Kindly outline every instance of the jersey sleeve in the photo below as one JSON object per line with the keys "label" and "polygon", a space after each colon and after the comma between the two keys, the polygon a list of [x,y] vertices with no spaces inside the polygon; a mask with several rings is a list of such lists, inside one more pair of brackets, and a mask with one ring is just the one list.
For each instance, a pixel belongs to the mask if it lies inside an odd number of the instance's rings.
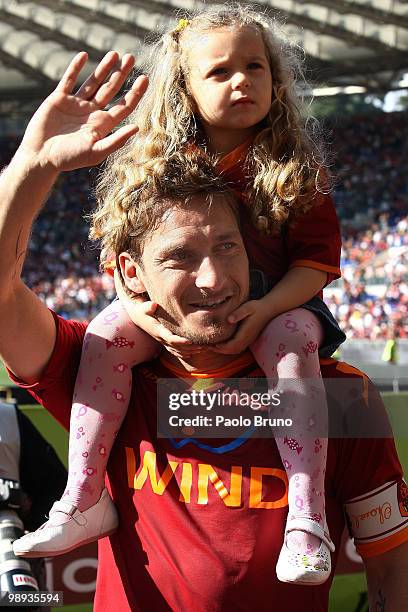
{"label": "jersey sleeve", "polygon": [[326,285],[341,276],[340,264],[341,246],[341,236],[339,223],[336,212],[333,199],[329,194],[318,194],[316,201],[311,209],[295,221],[293,225],[288,227],[286,240],[289,257],[289,267],[307,267],[322,271],[327,273]]}
{"label": "jersey sleeve", "polygon": [[[347,404],[352,424],[363,427],[360,437],[345,437],[335,440],[336,453],[334,478],[332,484],[334,494],[344,510],[350,535],[354,540],[358,553],[364,558],[382,554],[398,546],[408,540],[408,489],[403,480],[403,473],[396,449],[386,409],[378,389],[364,373],[349,364],[332,360],[323,360],[322,371],[324,377],[344,381],[342,396],[353,390],[353,403]],[[347,386],[347,380],[360,382],[358,386]],[[379,437],[363,437],[365,432]],[[362,389],[358,394],[354,393],[357,388]]]}
{"label": "jersey sleeve", "polygon": [[350,533],[353,538],[358,552],[364,559],[384,553],[408,541],[408,488],[402,478],[398,479],[386,482],[379,487],[350,500],[345,505],[346,517]]}
{"label": "jersey sleeve", "polygon": [[73,393],[75,382],[80,360],[83,340],[87,324],[78,322],[66,320],[53,313],[57,331],[55,346],[50,360],[39,381],[29,384],[17,378],[12,372],[8,372],[10,379],[19,386],[28,390],[36,399],[42,405],[68,430]]}
{"label": "jersey sleeve", "polygon": [[[345,511],[348,528],[359,554],[364,558],[382,554],[408,540],[408,491],[403,480],[403,472],[398,457],[393,437],[382,438],[353,438],[341,440],[341,466],[338,470],[337,491]],[[372,382],[368,379],[368,394],[364,402],[368,399],[368,405],[361,409],[367,411],[366,418],[378,422],[382,412],[387,420],[386,410],[380,395]],[[359,410],[356,405],[353,410]]]}

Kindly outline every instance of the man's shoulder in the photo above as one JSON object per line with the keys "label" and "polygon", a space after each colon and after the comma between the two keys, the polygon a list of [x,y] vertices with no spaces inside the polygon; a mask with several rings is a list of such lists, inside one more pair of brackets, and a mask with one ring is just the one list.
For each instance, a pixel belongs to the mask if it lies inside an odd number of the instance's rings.
{"label": "man's shoulder", "polygon": [[320,361],[321,370],[323,378],[355,378],[369,381],[368,376],[363,371],[356,367],[346,362],[331,358],[323,359],[323,357]]}
{"label": "man's shoulder", "polygon": [[69,425],[69,418],[76,375],[80,360],[84,336],[88,323],[71,320],[66,320],[52,311],[56,327],[56,338],[54,348],[50,358],[45,368],[37,379],[29,382],[20,379],[9,370],[9,375],[12,381],[21,387],[27,389],[34,398],[48,410],[67,429]]}
{"label": "man's shoulder", "polygon": [[68,319],[64,318],[56,313],[51,311],[54,317],[57,328],[58,334],[64,333],[72,337],[72,339],[79,339],[82,341],[89,323],[88,321],[80,321],[73,319]]}
{"label": "man's shoulder", "polygon": [[71,364],[75,369],[75,356],[79,360],[80,353],[82,349],[82,345],[88,323],[74,320],[65,319],[53,311],[50,311],[55,321],[56,333],[55,344],[47,365],[38,379],[28,382],[14,373],[7,367],[9,378],[23,388],[33,389],[38,386],[38,383],[44,379],[49,377],[50,372],[57,372],[59,368],[63,366],[64,362]]}
{"label": "man's shoulder", "polygon": [[64,362],[71,363],[75,369],[75,361],[79,360],[86,331],[89,322],[66,319],[52,311],[55,320],[56,328],[56,340],[53,353],[50,360],[49,366],[55,364]]}

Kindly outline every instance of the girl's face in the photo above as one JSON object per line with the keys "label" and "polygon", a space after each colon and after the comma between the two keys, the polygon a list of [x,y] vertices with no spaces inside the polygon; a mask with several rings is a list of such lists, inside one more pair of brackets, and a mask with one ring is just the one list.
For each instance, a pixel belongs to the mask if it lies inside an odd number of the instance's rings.
{"label": "girl's face", "polygon": [[256,133],[256,126],[268,113],[271,105],[272,89],[272,76],[262,36],[255,28],[245,27],[233,30],[224,28],[202,33],[193,38],[187,52],[189,73],[188,80],[189,89],[193,99],[195,110],[200,117],[208,142],[209,149],[215,152],[224,153],[228,152]]}

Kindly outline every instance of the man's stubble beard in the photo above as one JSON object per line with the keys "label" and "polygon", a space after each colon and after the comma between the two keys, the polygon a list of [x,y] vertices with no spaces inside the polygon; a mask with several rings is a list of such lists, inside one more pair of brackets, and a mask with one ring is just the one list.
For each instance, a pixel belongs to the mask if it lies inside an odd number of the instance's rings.
{"label": "man's stubble beard", "polygon": [[225,341],[232,337],[236,329],[237,325],[228,324],[223,317],[222,321],[219,317],[214,315],[208,322],[206,326],[206,331],[197,331],[186,326],[179,325],[170,315],[159,306],[155,314],[158,321],[163,324],[166,328],[174,334],[185,338],[195,344],[206,346],[213,345],[217,343]]}

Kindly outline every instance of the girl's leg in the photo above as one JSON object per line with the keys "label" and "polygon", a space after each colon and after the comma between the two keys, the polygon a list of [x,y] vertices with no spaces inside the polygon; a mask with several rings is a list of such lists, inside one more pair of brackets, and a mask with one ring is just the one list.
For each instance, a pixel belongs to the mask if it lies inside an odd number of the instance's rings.
{"label": "girl's leg", "polygon": [[[132,386],[131,369],[133,365],[151,359],[158,353],[159,345],[148,335],[131,322],[125,310],[119,301],[115,301],[94,319],[88,327],[84,340],[80,365],[75,387],[70,425],[68,482],[61,501],[55,503],[50,512],[49,520],[33,533],[27,534],[13,543],[15,555],[25,557],[58,555],[86,542],[98,539],[113,532],[117,525],[117,514],[112,502],[106,492],[101,496],[103,490],[106,466],[113,443],[127,410]],[[88,510],[88,515],[81,514]]]}
{"label": "girl's leg", "polygon": [[[304,308],[297,308],[272,320],[251,347],[253,354],[272,385],[279,379],[279,390],[283,391],[281,409],[286,410],[296,426],[295,437],[276,438],[276,443],[288,477],[289,519],[301,517],[311,519],[324,528],[325,516],[325,493],[324,484],[327,453],[327,435],[321,435],[328,430],[328,416],[326,396],[321,376],[318,350],[323,338],[323,330],[319,320],[314,314]],[[297,553],[314,553],[319,549],[321,542],[319,538],[306,532],[296,530],[287,533],[287,547]]]}
{"label": "girl's leg", "polygon": [[158,343],[133,323],[129,318],[120,301],[116,300],[97,316],[89,325],[84,340],[79,370],[74,391],[70,425],[69,446],[69,469],[67,486],[62,499],[68,501],[82,511],[86,510],[97,502],[103,489],[106,466],[113,443],[127,410],[132,386],[131,368],[138,363],[152,359],[159,351]]}

